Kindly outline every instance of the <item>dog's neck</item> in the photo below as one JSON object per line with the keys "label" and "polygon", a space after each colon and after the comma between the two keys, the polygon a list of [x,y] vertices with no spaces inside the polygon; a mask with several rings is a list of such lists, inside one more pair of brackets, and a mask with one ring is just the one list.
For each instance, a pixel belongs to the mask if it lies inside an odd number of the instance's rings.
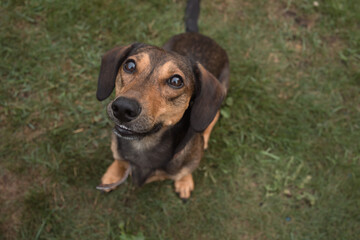
{"label": "dog's neck", "polygon": [[150,135],[151,136],[146,136],[140,139],[134,140],[129,140],[129,142],[134,150],[141,152],[146,151],[155,147],[158,145],[162,138],[162,137],[164,134],[168,129],[168,127],[164,127],[157,132]]}

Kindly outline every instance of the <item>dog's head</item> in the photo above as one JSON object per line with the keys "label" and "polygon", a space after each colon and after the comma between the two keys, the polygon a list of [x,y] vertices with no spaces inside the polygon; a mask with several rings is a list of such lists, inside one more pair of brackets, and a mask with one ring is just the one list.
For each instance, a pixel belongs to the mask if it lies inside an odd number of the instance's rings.
{"label": "dog's head", "polygon": [[214,118],[225,95],[225,90],[218,80],[199,63],[194,63],[189,59],[173,52],[169,52],[157,47],[137,43],[127,46],[114,48],[106,53],[102,58],[100,73],[98,81],[97,98],[101,101],[109,97],[115,87],[116,98],[107,106],[108,114],[115,124],[115,133],[120,137],[131,139],[139,139],[158,131],[163,127],[173,126],[180,121],[191,102],[190,126],[197,132],[203,132]]}

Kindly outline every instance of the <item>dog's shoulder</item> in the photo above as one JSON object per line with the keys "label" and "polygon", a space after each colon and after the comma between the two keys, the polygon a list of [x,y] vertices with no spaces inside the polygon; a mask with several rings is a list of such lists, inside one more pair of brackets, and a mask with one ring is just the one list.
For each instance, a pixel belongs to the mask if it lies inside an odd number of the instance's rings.
{"label": "dog's shoulder", "polygon": [[204,152],[204,142],[202,134],[198,133],[195,133],[183,148],[173,156],[172,160],[167,163],[164,169],[170,176],[175,176],[181,172],[185,168],[190,172],[196,169],[199,164]]}

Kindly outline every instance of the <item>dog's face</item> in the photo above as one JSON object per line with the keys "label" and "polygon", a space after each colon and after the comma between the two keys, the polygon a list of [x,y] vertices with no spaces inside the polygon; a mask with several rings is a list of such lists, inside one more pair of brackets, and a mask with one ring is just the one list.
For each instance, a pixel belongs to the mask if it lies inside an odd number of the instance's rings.
{"label": "dog's face", "polygon": [[[176,124],[182,117],[189,106],[190,101],[196,94],[196,89],[200,88],[200,84],[199,77],[205,84],[201,84],[202,94],[207,96],[198,98],[199,105],[201,104],[199,112],[203,109],[212,108],[212,106],[205,106],[212,103],[213,99],[217,99],[221,102],[215,104],[214,108],[220,106],[224,93],[219,85],[217,80],[201,66],[191,62],[188,58],[184,57],[172,52],[168,52],[160,48],[146,45],[138,45],[134,44],[126,47],[115,48],[106,53],[103,58],[99,77],[97,97],[100,100],[107,98],[115,87],[115,99],[109,103],[107,110],[108,114],[115,124],[115,133],[120,137],[130,139],[139,139],[158,131],[163,127],[172,126]],[[196,121],[201,121],[201,125],[206,126],[210,123],[216,112],[208,111],[205,115],[206,120],[196,116]],[[206,93],[207,85],[210,90],[209,94]],[[201,126],[200,132],[206,128]],[[205,99],[210,101],[201,103]]]}
{"label": "dog's face", "polygon": [[115,91],[116,97],[108,106],[107,110],[110,117],[116,124],[115,133],[120,136],[130,138],[136,138],[156,131],[161,127],[172,126],[180,120],[188,106],[194,90],[194,76],[190,65],[185,58],[178,55],[171,54],[161,49],[151,46],[146,46],[135,51],[128,56],[119,68],[115,84]]}

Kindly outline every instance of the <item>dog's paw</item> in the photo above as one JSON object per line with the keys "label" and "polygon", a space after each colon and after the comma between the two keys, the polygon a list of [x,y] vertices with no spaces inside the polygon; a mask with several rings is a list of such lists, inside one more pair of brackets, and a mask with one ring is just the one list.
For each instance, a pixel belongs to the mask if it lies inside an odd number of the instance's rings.
{"label": "dog's paw", "polygon": [[104,192],[109,192],[113,190],[118,186],[124,182],[126,180],[127,176],[123,178],[104,178],[106,179],[101,181],[103,182],[95,188]]}
{"label": "dog's paw", "polygon": [[175,192],[178,193],[180,198],[183,199],[187,199],[190,197],[191,193],[194,189],[194,182],[191,174],[189,174],[180,179],[175,181]]}
{"label": "dog's paw", "polygon": [[124,182],[128,177],[131,169],[129,164],[127,162],[115,160],[112,165],[110,165],[106,172],[103,176],[101,180],[102,183],[95,188],[99,190],[100,190],[104,192],[109,192],[113,190],[118,186]]}

